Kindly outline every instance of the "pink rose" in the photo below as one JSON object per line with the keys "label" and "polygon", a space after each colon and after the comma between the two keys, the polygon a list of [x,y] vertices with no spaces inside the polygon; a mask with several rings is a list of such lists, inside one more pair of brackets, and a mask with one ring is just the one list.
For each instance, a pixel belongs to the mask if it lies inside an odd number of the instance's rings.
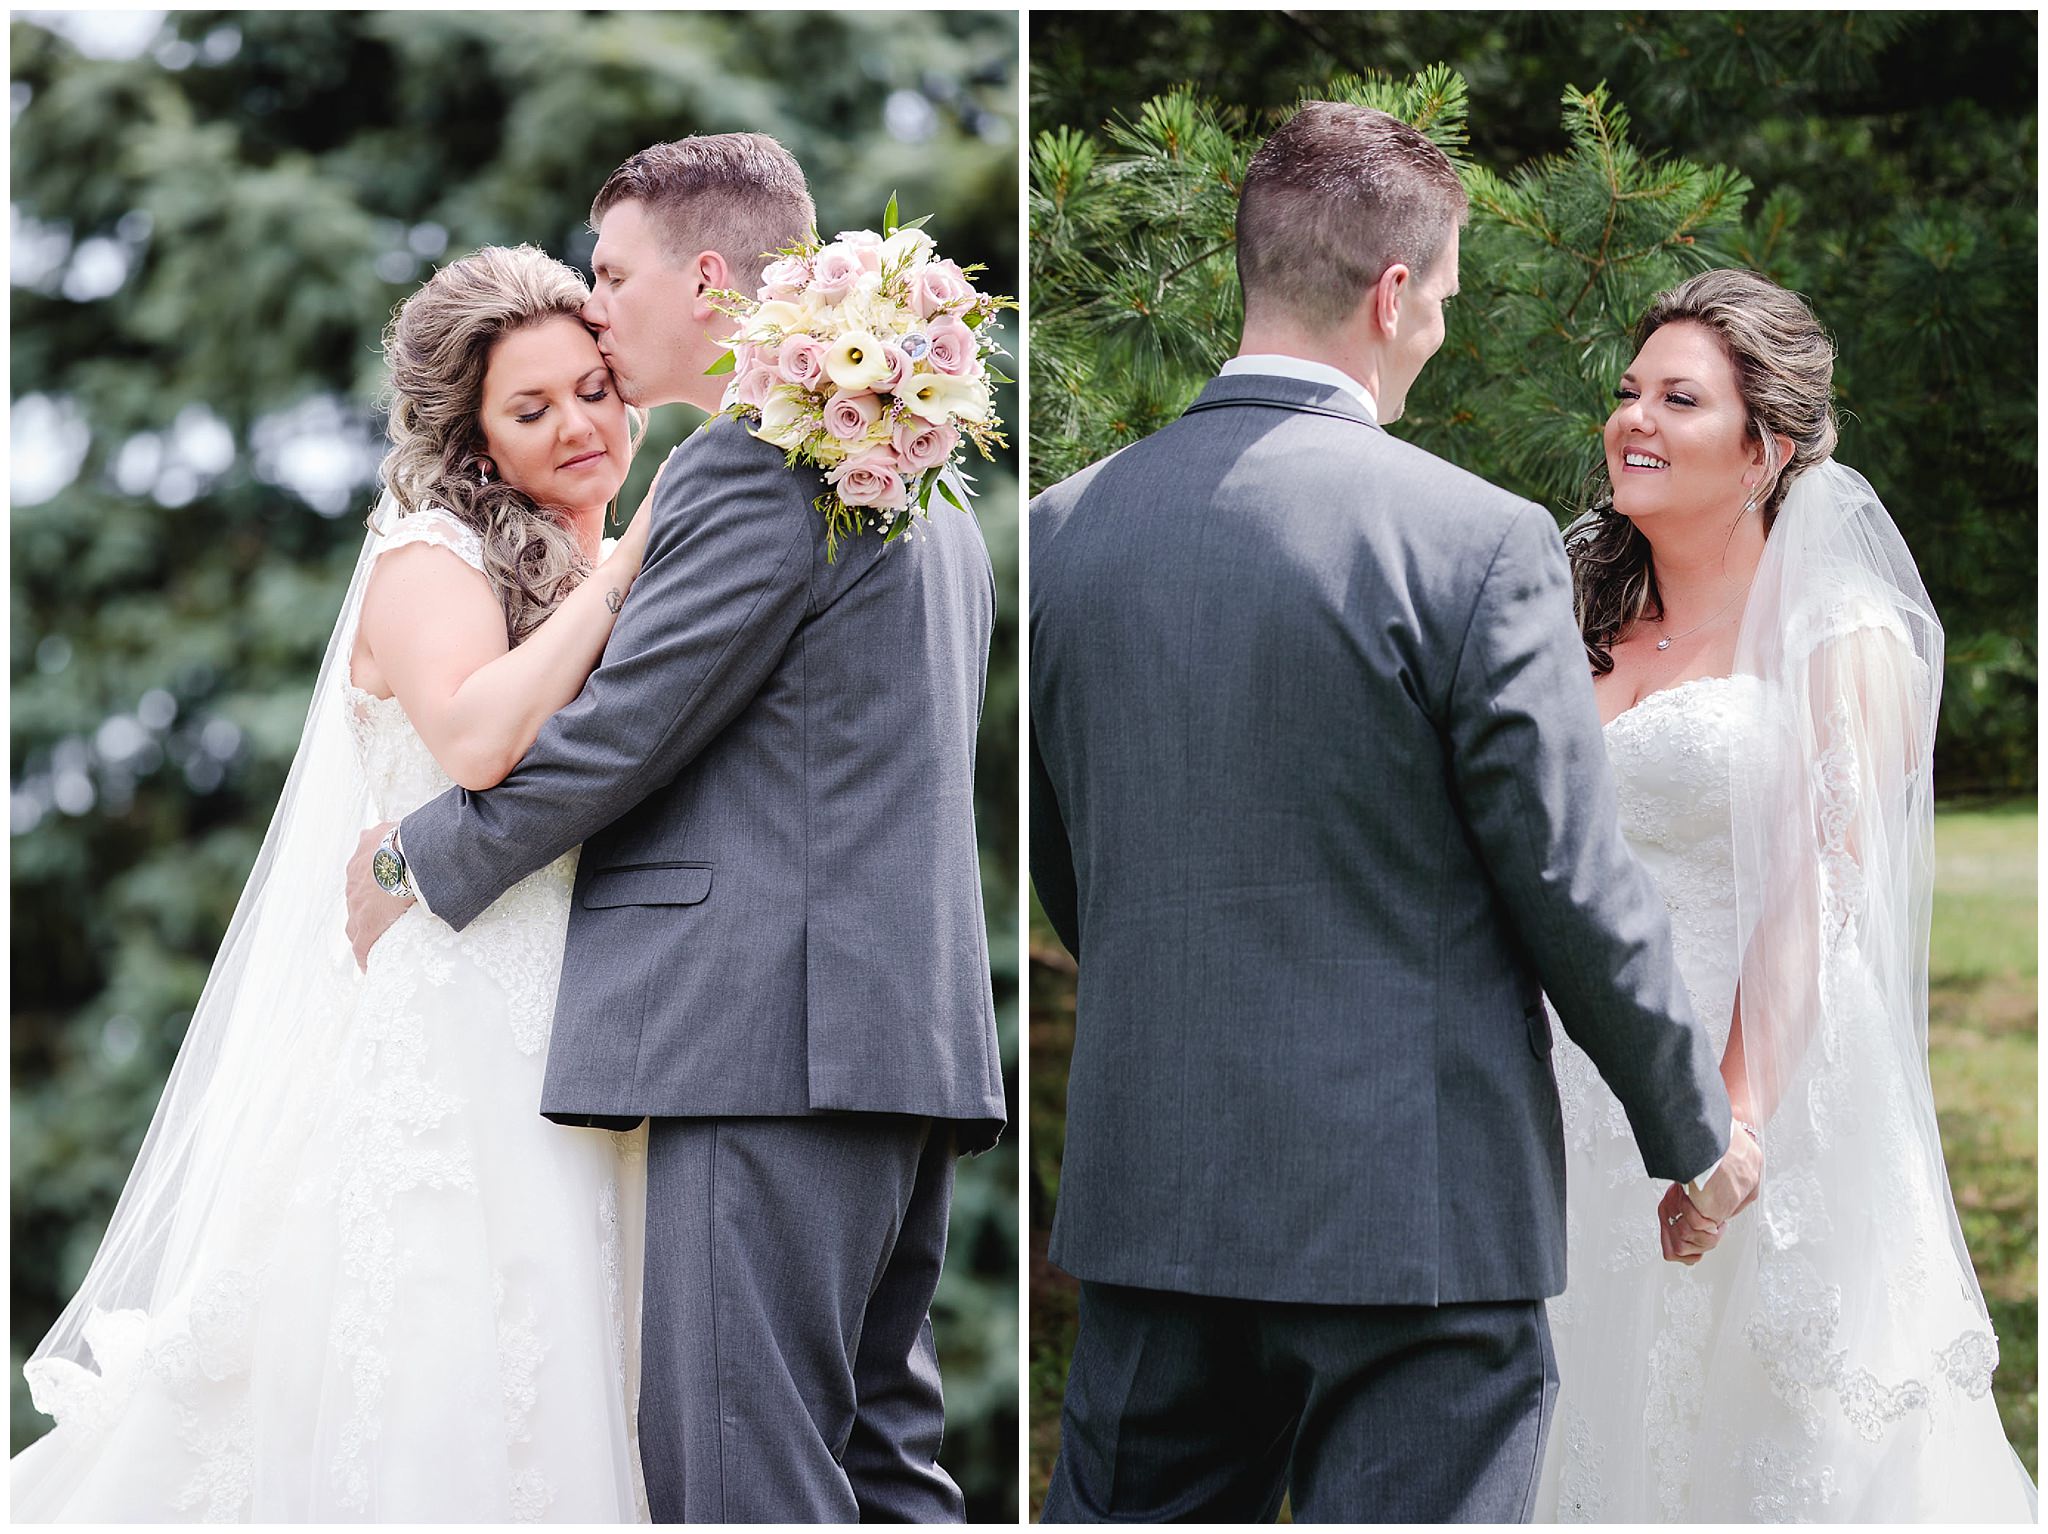
{"label": "pink rose", "polygon": [[951,426],[928,423],[915,416],[905,416],[892,430],[892,443],[903,468],[907,473],[917,474],[938,466],[948,458],[960,441],[959,433]]}
{"label": "pink rose", "polygon": [[864,272],[859,254],[835,245],[827,247],[818,254],[813,265],[813,286],[820,297],[835,303],[846,297]]}
{"label": "pink rose", "polygon": [[858,440],[879,419],[883,403],[871,392],[841,393],[832,396],[825,406],[824,421],[827,431],[842,441]]}
{"label": "pink rose", "polygon": [[788,337],[781,343],[777,365],[781,378],[807,390],[816,389],[824,378],[826,349],[823,343],[811,336],[799,333]]}
{"label": "pink rose", "polygon": [[879,272],[883,241],[880,235],[872,231],[861,230],[857,231],[842,231],[836,237],[836,243],[852,251],[866,272]]}
{"label": "pink rose", "polygon": [[928,263],[912,275],[911,304],[921,318],[927,318],[936,313],[957,308],[965,309],[977,295],[957,264],[950,259]]}
{"label": "pink rose", "polygon": [[897,344],[885,342],[883,348],[883,358],[891,370],[872,386],[879,393],[890,393],[900,386],[904,379],[910,375],[913,365],[908,355]]}
{"label": "pink rose", "polygon": [[877,446],[842,463],[826,476],[848,506],[865,506],[888,510],[901,510],[908,502],[908,490],[895,454],[886,446]]}
{"label": "pink rose", "polygon": [[957,318],[945,317],[928,325],[926,333],[930,344],[928,358],[935,370],[951,376],[965,376],[978,358],[978,345],[973,331]]}
{"label": "pink rose", "polygon": [[757,409],[763,406],[775,389],[782,386],[785,381],[777,368],[763,363],[757,363],[740,374],[736,396],[742,403]]}
{"label": "pink rose", "polygon": [[798,257],[786,257],[773,262],[763,270],[761,280],[763,297],[792,301],[798,298],[811,279],[808,261]]}

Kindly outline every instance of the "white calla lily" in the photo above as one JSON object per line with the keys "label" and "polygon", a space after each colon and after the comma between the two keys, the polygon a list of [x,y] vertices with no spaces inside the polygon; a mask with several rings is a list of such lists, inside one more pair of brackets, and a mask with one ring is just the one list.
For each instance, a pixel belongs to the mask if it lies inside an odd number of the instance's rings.
{"label": "white calla lily", "polygon": [[839,390],[849,393],[857,393],[872,388],[890,373],[890,364],[885,356],[883,339],[868,329],[855,329],[842,334],[828,350],[825,364],[828,375]]}

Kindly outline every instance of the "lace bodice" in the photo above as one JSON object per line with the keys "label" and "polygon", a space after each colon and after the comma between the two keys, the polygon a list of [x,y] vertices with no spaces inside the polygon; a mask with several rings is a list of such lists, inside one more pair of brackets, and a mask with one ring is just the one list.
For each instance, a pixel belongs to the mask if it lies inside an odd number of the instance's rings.
{"label": "lace bodice", "polygon": [[[1870,1517],[1879,1506],[1911,1520],[1921,1488],[1946,1485],[1943,1464],[1980,1463],[1986,1487],[2013,1480],[1988,1393],[1996,1345],[1960,1284],[1941,1282],[1945,1246],[1937,1187],[1886,1134],[1911,1116],[1909,1083],[1888,1072],[1894,1052],[1873,1046],[1852,975],[1823,990],[1829,999],[1812,1075],[1766,1125],[1767,1196],[1732,1224],[1718,1250],[1695,1268],[1662,1262],[1654,1210],[1660,1187],[1648,1178],[1626,1114],[1581,1049],[1561,1036],[1554,1057],[1566,1141],[1568,1288],[1548,1305],[1563,1386],[1538,1498],[1538,1520],[1727,1521]],[[1776,749],[1757,677],[1701,677],[1651,695],[1605,728],[1624,837],[1652,877],[1670,916],[1676,964],[1717,1057],[1728,1042],[1738,975],[1734,796],[1768,784]],[[1874,1467],[1890,1453],[1911,1467],[1889,1491]],[[1821,1140],[1840,1142],[1820,1177]],[[1856,1223],[1862,1211],[1882,1209],[1882,1227]]]}
{"label": "lace bodice", "polygon": [[[12,1508],[23,1521],[517,1522],[547,1519],[596,1524],[646,1516],[633,1439],[644,1139],[552,1126],[537,1115],[576,864],[574,851],[516,884],[459,932],[415,905],[380,938],[365,970],[298,952],[239,1027],[289,1027],[299,1042],[198,1140],[167,1240],[187,1254],[145,1308],[92,1308],[82,1326],[86,1357],[54,1355],[26,1365],[33,1401],[60,1425],[14,1462]],[[400,818],[452,786],[398,703],[358,689],[344,662],[321,705],[339,707],[378,818]],[[429,541],[482,568],[481,540],[445,511],[401,518],[371,553]],[[301,898],[339,921],[335,867]],[[352,654],[357,608],[343,615],[340,655]],[[322,712],[324,756],[336,721]]]}
{"label": "lace bodice", "polygon": [[[1676,962],[1692,1003],[1719,1054],[1730,1034],[1737,975],[1735,883],[1731,821],[1730,764],[1760,750],[1752,690],[1760,684],[1750,677],[1707,677],[1656,692],[1608,723],[1603,736],[1614,773],[1623,834],[1659,889],[1671,921]],[[1646,1176],[1625,1110],[1604,1084],[1591,1060],[1560,1029],[1554,1061],[1567,1140],[1579,1151],[1611,1160],[1603,1175],[1627,1179]],[[1654,1228],[1631,1218],[1616,1233],[1622,1260],[1632,1267],[1656,1258]]]}
{"label": "lace bodice", "polygon": [[1615,776],[1623,834],[1656,883],[1671,916],[1677,962],[1718,1054],[1730,1032],[1735,976],[1735,878],[1731,829],[1731,769],[1760,753],[1754,677],[1700,677],[1653,694],[1609,723],[1603,735]]}
{"label": "lace bodice", "polygon": [[[472,952],[506,987],[511,999],[516,1042],[523,1053],[542,1050],[551,1026],[565,928],[579,854],[574,850],[513,886],[458,936],[436,922],[437,929]],[[347,667],[341,681],[350,732],[368,780],[377,815],[384,820],[399,820],[455,785],[411,724],[397,698],[380,699],[356,686]],[[447,511],[431,508],[400,518],[378,547],[376,556],[421,541],[450,549],[476,569],[483,570],[482,540],[478,534]],[[344,653],[352,653],[354,634],[350,631]]]}
{"label": "lace bodice", "polygon": [[[376,811],[383,820],[399,820],[454,785],[428,749],[395,697],[381,699],[354,685],[351,667],[342,667],[342,685],[350,732],[368,779]],[[429,508],[401,518],[381,540],[375,557],[415,543],[429,543],[452,550],[478,571],[483,569],[482,537],[447,511]],[[342,653],[352,654],[355,638],[353,622]]]}

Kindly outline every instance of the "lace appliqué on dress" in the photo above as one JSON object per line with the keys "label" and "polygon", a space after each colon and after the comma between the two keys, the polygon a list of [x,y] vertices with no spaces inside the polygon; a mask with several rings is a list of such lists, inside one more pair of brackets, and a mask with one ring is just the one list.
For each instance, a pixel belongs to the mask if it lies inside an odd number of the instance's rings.
{"label": "lace appliqu\u00e9 on dress", "polygon": [[1694,1269],[1681,1269],[1664,1289],[1663,1304],[1666,1321],[1650,1349],[1645,1419],[1648,1443],[1662,1511],[1669,1521],[1682,1519],[1693,1468],[1691,1445],[1696,1430],[1705,1383],[1702,1362],[1711,1318],[1708,1296]]}
{"label": "lace appliqu\u00e9 on dress", "polygon": [[1607,1499],[1601,1476],[1604,1451],[1595,1441],[1589,1423],[1577,1409],[1569,1406],[1562,1411],[1560,1424],[1563,1440],[1557,1518],[1558,1522],[1593,1522],[1601,1520]]}
{"label": "lace appliqu\u00e9 on dress", "polygon": [[402,948],[420,949],[416,961],[373,964],[359,1018],[362,1028],[357,1055],[348,1068],[360,1079],[341,1124],[343,1158],[334,1197],[340,1223],[343,1274],[350,1281],[338,1296],[329,1335],[338,1355],[347,1361],[354,1400],[330,1468],[340,1507],[361,1512],[367,1505],[370,1482],[364,1452],[381,1431],[380,1406],[393,1362],[382,1345],[404,1262],[389,1218],[393,1199],[418,1187],[474,1189],[474,1170],[462,1148],[438,1149],[430,1133],[463,1106],[457,1097],[431,1084],[423,1070],[429,1047],[423,1018],[413,1005],[418,983],[445,984],[449,966],[433,951],[453,941],[452,930],[416,911],[408,911],[381,940],[395,959]]}

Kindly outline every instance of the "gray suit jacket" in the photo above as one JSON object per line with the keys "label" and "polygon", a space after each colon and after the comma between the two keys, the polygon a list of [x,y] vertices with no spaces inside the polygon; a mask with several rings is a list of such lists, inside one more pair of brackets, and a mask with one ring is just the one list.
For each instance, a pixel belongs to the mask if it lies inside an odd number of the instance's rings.
{"label": "gray suit jacket", "polygon": [[789,1115],[834,1109],[962,1119],[965,1149],[991,1143],[1005,1116],[973,823],[973,761],[994,613],[993,571],[975,520],[948,507],[887,550],[872,534],[844,542],[828,564],[816,472],[787,470],[781,451],[719,419],[679,446],[660,482],[645,560],[597,670],[504,782],[485,793],[451,790],[405,819],[402,842],[431,910],[460,929],[521,877],[583,843],[541,1110],[567,1122],[632,1121],[643,1115]]}
{"label": "gray suit jacket", "polygon": [[1031,506],[1031,869],[1045,911],[1079,961],[1078,1014],[1052,1260],[1083,1279],[1260,1300],[1400,1304],[1539,1299],[1564,1285],[1564,1152],[1542,991],[1622,1100],[1652,1176],[1684,1180],[1724,1151],[1730,1111],[1707,1038],[1690,1013],[1656,888],[1623,842],[1559,534],[1546,512],[1384,433],[1341,391],[1277,377],[1215,379],[1180,421],[1043,493]]}

